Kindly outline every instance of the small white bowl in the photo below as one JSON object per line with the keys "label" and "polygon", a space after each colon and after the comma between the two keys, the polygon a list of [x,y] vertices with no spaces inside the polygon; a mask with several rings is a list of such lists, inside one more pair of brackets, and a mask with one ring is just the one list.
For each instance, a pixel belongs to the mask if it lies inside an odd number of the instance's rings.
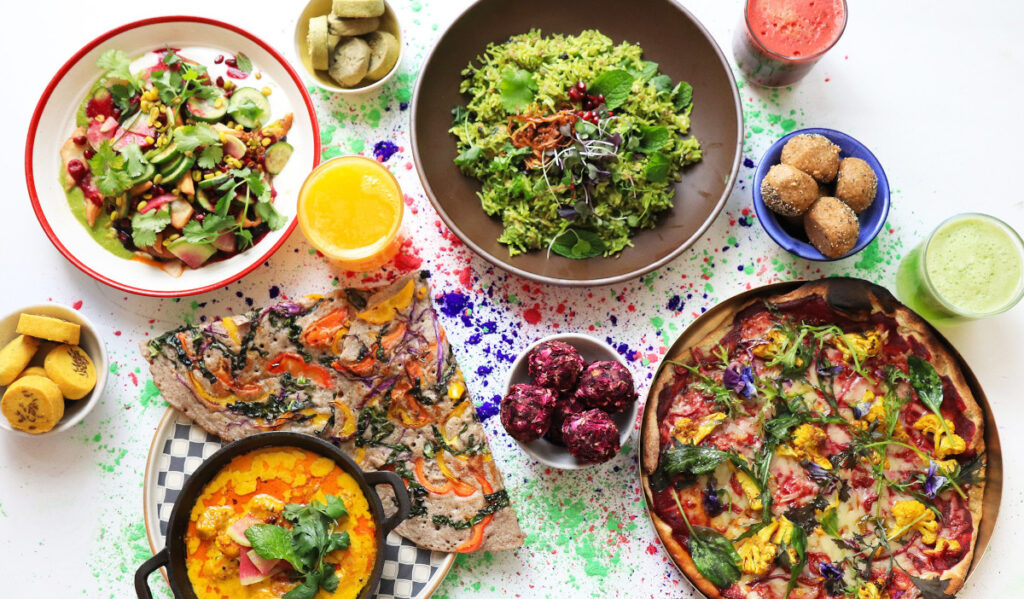
{"label": "small white bowl", "polygon": [[[104,343],[94,324],[80,312],[64,305],[52,303],[25,307],[5,316],[0,322],[0,346],[5,345],[17,336],[16,329],[19,317],[23,313],[54,317],[81,325],[81,332],[79,345],[93,362],[96,372],[96,384],[89,394],[79,400],[65,400],[65,411],[63,416],[54,428],[45,433],[33,434],[14,429],[4,416],[0,415],[0,427],[10,433],[27,437],[40,437],[70,429],[82,420],[95,407],[104,390],[108,369],[108,359]],[[44,340],[28,366],[42,366],[46,353],[58,344]],[[0,397],[6,391],[6,387],[0,385]]]}
{"label": "small white bowl", "polygon": [[294,40],[296,56],[305,71],[318,87],[344,95],[354,95],[366,93],[380,88],[398,72],[404,53],[404,47],[400,25],[395,12],[389,3],[385,1],[385,12],[382,16],[379,29],[394,35],[399,43],[399,55],[394,66],[385,76],[376,81],[363,80],[356,87],[348,88],[340,86],[330,77],[326,71],[313,69],[306,41],[310,18],[328,14],[332,11],[332,0],[310,0],[300,15],[296,23]]}
{"label": "small white bowl", "polygon": [[[566,343],[576,348],[588,364],[598,361],[615,360],[628,369],[628,365],[614,349],[606,343],[588,335],[569,333],[562,333],[549,336],[534,342],[514,361],[508,373],[504,390],[505,396],[513,384],[533,383],[528,371],[528,356],[533,349],[545,341],[558,340]],[[570,470],[600,465],[581,461],[570,454],[566,447],[553,443],[544,437],[529,443],[517,442],[522,449],[533,458],[551,467]],[[610,415],[619,430],[620,447],[627,443],[632,433],[639,409],[639,401],[635,401],[627,411]]]}

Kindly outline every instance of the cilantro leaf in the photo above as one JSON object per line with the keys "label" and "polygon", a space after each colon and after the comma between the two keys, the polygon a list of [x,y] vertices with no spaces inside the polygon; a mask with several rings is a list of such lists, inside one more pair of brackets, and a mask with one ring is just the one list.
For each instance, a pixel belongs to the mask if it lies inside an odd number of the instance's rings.
{"label": "cilantro leaf", "polygon": [[97,187],[106,197],[115,196],[131,186],[131,178],[125,170],[125,159],[115,152],[109,141],[105,141],[89,161],[90,171]]}
{"label": "cilantro leaf", "polygon": [[136,211],[131,220],[132,228],[133,243],[140,248],[153,245],[156,241],[156,234],[163,230],[170,222],[170,213],[168,208],[165,206],[158,209],[149,211],[144,213]]}
{"label": "cilantro leaf", "polygon": [[283,559],[287,561],[297,570],[303,570],[303,566],[293,546],[292,532],[280,526],[265,524],[255,524],[245,530],[245,535],[258,555],[265,559]]}
{"label": "cilantro leaf", "polygon": [[654,183],[661,183],[667,180],[670,163],[669,159],[659,151],[649,155],[647,165],[645,166],[644,173],[648,181]]}
{"label": "cilantro leaf", "polygon": [[538,86],[532,74],[528,71],[507,69],[503,74],[498,86],[501,96],[502,104],[506,112],[513,113],[528,106],[534,99]]}
{"label": "cilantro leaf", "polygon": [[239,115],[251,120],[256,120],[263,114],[263,108],[250,98],[246,97],[239,102],[232,104],[229,112],[232,117],[238,118]]}
{"label": "cilantro leaf", "polygon": [[107,71],[124,71],[128,69],[131,61],[125,52],[119,49],[112,49],[104,52],[97,60],[97,66]]}
{"label": "cilantro leaf", "polygon": [[216,164],[220,162],[223,157],[223,149],[218,145],[208,145],[201,153],[197,160],[197,164],[199,168],[208,169],[212,169]]}
{"label": "cilantro leaf", "polygon": [[205,123],[200,123],[193,125],[187,125],[175,130],[173,136],[174,141],[177,145],[178,149],[184,152],[191,151],[200,146],[211,146],[220,144],[220,140],[219,135],[213,127]]}
{"label": "cilantro leaf", "polygon": [[270,202],[258,202],[255,207],[257,215],[265,222],[271,230],[276,230],[282,228],[287,221],[287,218],[280,214]]}
{"label": "cilantro leaf", "polygon": [[631,92],[634,78],[627,71],[619,69],[612,69],[604,72],[593,81],[590,87],[592,93],[605,95],[605,103],[608,110],[614,110],[624,104]]}
{"label": "cilantro leaf", "polygon": [[674,106],[677,112],[684,109],[692,103],[693,88],[688,82],[682,81],[676,85],[672,92],[672,97]]}
{"label": "cilantro leaf", "polygon": [[473,145],[463,151],[455,158],[454,163],[458,166],[466,166],[476,161],[482,154],[482,147],[475,145]]}
{"label": "cilantro leaf", "polygon": [[131,178],[135,179],[143,175],[147,171],[146,167],[149,163],[144,157],[138,144],[129,144],[120,150],[121,156],[125,159],[126,167],[126,171]]}
{"label": "cilantro leaf", "polygon": [[243,52],[239,52],[235,55],[235,59],[238,70],[248,74],[252,72],[253,66],[251,61]]}

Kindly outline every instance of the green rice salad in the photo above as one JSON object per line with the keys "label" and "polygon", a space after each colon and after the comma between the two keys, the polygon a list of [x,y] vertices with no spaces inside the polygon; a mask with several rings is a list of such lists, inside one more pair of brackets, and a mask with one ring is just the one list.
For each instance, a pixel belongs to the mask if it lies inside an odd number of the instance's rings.
{"label": "green rice salad", "polygon": [[660,73],[657,64],[643,59],[641,46],[624,42],[617,45],[594,29],[575,36],[542,34],[533,30],[492,45],[464,70],[460,91],[469,98],[468,105],[455,107],[451,132],[456,138],[459,153],[455,161],[463,173],[483,183],[479,196],[486,214],[500,216],[504,229],[499,239],[513,256],[532,250],[544,250],[575,259],[612,255],[633,244],[630,237],[635,228],[654,228],[660,214],[673,206],[674,183],[681,180],[683,167],[701,160],[700,141],[689,135],[692,87]]}

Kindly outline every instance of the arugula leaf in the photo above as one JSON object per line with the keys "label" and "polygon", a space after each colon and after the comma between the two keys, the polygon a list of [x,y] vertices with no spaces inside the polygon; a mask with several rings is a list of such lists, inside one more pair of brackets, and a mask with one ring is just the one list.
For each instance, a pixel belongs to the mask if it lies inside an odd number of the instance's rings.
{"label": "arugula leaf", "polygon": [[[591,93],[604,95],[607,109],[614,110],[621,106],[627,100],[632,88],[634,77],[624,70],[619,69],[607,70],[597,77],[590,85]],[[653,68],[657,69],[656,63]]]}
{"label": "arugula leaf", "polygon": [[832,507],[825,511],[820,522],[821,526],[825,533],[835,538],[839,538],[838,527],[838,520],[836,508]]}
{"label": "arugula leaf", "polygon": [[468,122],[470,116],[470,112],[464,105],[458,105],[451,110],[453,117],[452,125],[461,125]]}
{"label": "arugula leaf", "polygon": [[640,125],[638,129],[640,134],[640,141],[637,150],[642,153],[650,154],[662,148],[669,141],[670,137],[668,130],[665,126],[656,126]]}
{"label": "arugula leaf", "polygon": [[666,451],[662,456],[661,469],[669,476],[674,476],[683,473],[689,473],[697,475],[713,472],[718,466],[726,461],[732,461],[736,459],[729,453],[712,447],[677,443],[674,447]]}
{"label": "arugula leaf", "polygon": [[476,161],[482,154],[482,147],[475,145],[473,145],[463,151],[455,158],[454,163],[458,166],[466,166]]}
{"label": "arugula leaf", "polygon": [[740,567],[740,558],[732,542],[720,533],[712,529],[695,525],[691,530],[688,545],[692,559],[698,572],[718,588],[726,588],[739,579],[742,573]]}
{"label": "arugula leaf", "polygon": [[507,69],[503,74],[498,86],[501,96],[502,104],[506,112],[514,113],[530,104],[534,99],[538,86],[532,74],[528,71]]}
{"label": "arugula leaf", "polygon": [[204,148],[197,160],[198,167],[204,169],[212,169],[220,162],[223,157],[223,151],[221,147],[217,145],[211,145]]}
{"label": "arugula leaf", "polygon": [[103,143],[89,162],[90,170],[97,188],[107,197],[115,196],[129,188],[131,184],[131,178],[125,170],[125,159],[116,153],[108,140]]}
{"label": "arugula leaf", "polygon": [[574,259],[585,259],[603,255],[606,250],[606,244],[597,233],[589,230],[570,227],[554,238],[550,249],[557,254]]}
{"label": "arugula leaf", "polygon": [[942,381],[932,365],[915,355],[909,355],[908,362],[910,383],[917,393],[920,400],[930,409],[934,412],[938,412],[943,400],[943,392]]}
{"label": "arugula leaf", "polygon": [[251,61],[243,52],[239,52],[235,55],[235,59],[238,70],[242,71],[242,72],[247,74],[252,72],[253,66]]}
{"label": "arugula leaf", "polygon": [[788,413],[777,416],[771,420],[767,421],[763,424],[763,429],[766,436],[766,443],[770,443],[776,445],[783,443],[788,440],[789,434],[793,428],[806,421],[806,415]]}
{"label": "arugula leaf", "polygon": [[668,177],[670,162],[667,156],[660,152],[655,152],[648,155],[647,163],[644,169],[644,175],[649,182],[656,183],[661,183],[666,181]]}
{"label": "arugula leaf", "polygon": [[796,561],[790,563],[790,578],[787,584],[787,588],[785,597],[788,599],[789,595],[796,587],[798,583],[798,576],[806,565],[808,560],[806,549],[807,539],[804,529],[798,526],[794,526],[791,535],[789,543],[797,557]]}
{"label": "arugula leaf", "polygon": [[130,144],[120,149],[120,154],[125,159],[126,173],[133,179],[139,177],[146,172],[146,167],[149,163],[143,156],[140,147],[136,144]]}
{"label": "arugula leaf", "polygon": [[693,88],[688,82],[682,81],[676,85],[672,92],[672,97],[674,108],[678,112],[683,110],[692,103]]}
{"label": "arugula leaf", "polygon": [[144,213],[140,212],[136,212],[133,216],[131,221],[133,242],[135,246],[140,248],[153,245],[156,241],[156,235],[170,224],[170,214],[169,209],[166,205],[158,209],[149,211]]}
{"label": "arugula leaf", "polygon": [[258,555],[265,559],[283,559],[287,561],[297,570],[302,570],[302,565],[292,545],[292,532],[280,526],[265,524],[255,524],[246,529],[244,533]]}
{"label": "arugula leaf", "polygon": [[212,146],[220,144],[220,138],[218,133],[213,127],[206,123],[199,123],[194,125],[187,125],[175,130],[173,135],[173,139],[180,151],[185,152],[192,151],[201,146]]}

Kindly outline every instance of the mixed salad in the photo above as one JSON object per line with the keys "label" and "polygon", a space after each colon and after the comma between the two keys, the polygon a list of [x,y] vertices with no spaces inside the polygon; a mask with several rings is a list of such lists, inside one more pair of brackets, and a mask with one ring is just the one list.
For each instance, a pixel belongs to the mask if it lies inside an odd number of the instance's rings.
{"label": "mixed salad", "polygon": [[455,161],[463,173],[482,182],[479,194],[485,213],[501,217],[504,229],[498,240],[514,255],[540,249],[578,259],[615,254],[630,245],[633,229],[655,227],[659,214],[673,206],[674,183],[680,180],[682,167],[701,160],[700,142],[689,134],[693,87],[659,72],[658,64],[643,59],[641,46],[627,43],[616,44],[596,30],[587,30],[576,36],[556,35],[544,36],[536,29],[499,44],[493,44],[462,72],[461,92],[469,95],[468,105],[455,107],[451,132],[456,138],[459,153]]}
{"label": "mixed salad", "polygon": [[[285,140],[292,123],[292,113],[271,123],[270,88],[241,87],[233,81],[247,78],[254,71],[250,59],[241,53],[229,58],[219,54],[211,61],[227,68],[224,76],[211,77],[207,67],[170,47],[155,51],[155,65],[132,70],[133,61],[121,50],[107,50],[97,61],[104,73],[78,108],[77,126],[60,150],[62,162],[61,181],[72,203],[81,195],[81,212],[72,206],[97,239],[106,240],[108,249],[158,266],[173,274],[180,274],[185,266],[196,269],[212,260],[230,257],[257,243],[265,234],[286,224],[286,219],[274,208],[273,176],[282,171],[294,149]],[[153,62],[149,55],[137,63]]]}

